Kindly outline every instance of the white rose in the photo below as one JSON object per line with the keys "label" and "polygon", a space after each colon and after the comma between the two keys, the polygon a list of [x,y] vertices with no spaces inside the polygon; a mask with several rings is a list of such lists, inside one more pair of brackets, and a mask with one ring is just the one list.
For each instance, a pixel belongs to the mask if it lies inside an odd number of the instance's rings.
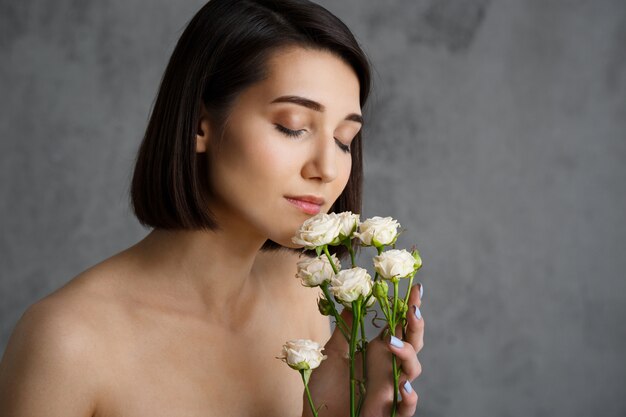
{"label": "white rose", "polygon": [[298,370],[302,370],[315,369],[320,365],[321,361],[328,357],[320,352],[324,349],[318,343],[307,339],[297,339],[288,341],[283,347],[282,352],[282,356],[277,358],[282,360],[292,368]]}
{"label": "white rose", "polygon": [[[315,287],[320,285],[325,281],[330,281],[334,276],[334,271],[326,255],[322,254],[321,256],[313,258],[306,257],[305,259],[297,262],[298,271],[295,278],[299,278],[304,286],[311,287]],[[333,253],[331,257],[335,266],[339,270],[341,267],[340,261]]]}
{"label": "white rose", "polygon": [[314,249],[319,246],[331,244],[335,244],[339,242],[338,237],[341,230],[341,222],[338,216],[331,216],[326,213],[320,213],[304,221],[294,237],[292,237],[292,242],[296,244],[301,245],[308,249]]}
{"label": "white rose", "polygon": [[398,235],[397,228],[401,226],[396,220],[389,217],[381,218],[383,217],[375,216],[359,224],[359,232],[355,233],[355,237],[360,239],[364,246],[375,246],[390,245],[394,243]]}
{"label": "white rose", "polygon": [[[352,238],[354,233],[358,228],[360,218],[360,214],[354,214],[349,211],[336,214],[336,216],[340,219],[341,223],[341,230],[340,235],[343,237],[347,237]],[[334,212],[330,215],[335,214]]]}
{"label": "white rose", "polygon": [[364,298],[371,293],[373,283],[371,277],[368,273],[367,270],[359,267],[355,267],[353,268],[339,271],[331,281],[329,289],[334,296],[346,307],[352,307],[351,302],[357,300],[361,294]]}
{"label": "white rose", "polygon": [[381,253],[373,258],[375,269],[382,278],[389,280],[397,279],[406,277],[413,273],[416,270],[417,264],[416,260],[411,253],[403,249],[401,250],[393,249]]}

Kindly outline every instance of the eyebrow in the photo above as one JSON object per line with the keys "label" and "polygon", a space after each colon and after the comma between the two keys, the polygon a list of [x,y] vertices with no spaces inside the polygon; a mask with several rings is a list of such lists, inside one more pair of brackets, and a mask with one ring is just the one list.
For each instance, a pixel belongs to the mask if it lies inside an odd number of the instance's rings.
{"label": "eyebrow", "polygon": [[[291,103],[295,104],[320,112],[324,112],[326,107],[319,103],[309,99],[299,96],[289,95],[287,96],[282,96],[275,99],[270,104],[277,103]],[[362,116],[355,113],[351,113],[343,120],[353,121],[359,123],[363,125],[364,121]]]}

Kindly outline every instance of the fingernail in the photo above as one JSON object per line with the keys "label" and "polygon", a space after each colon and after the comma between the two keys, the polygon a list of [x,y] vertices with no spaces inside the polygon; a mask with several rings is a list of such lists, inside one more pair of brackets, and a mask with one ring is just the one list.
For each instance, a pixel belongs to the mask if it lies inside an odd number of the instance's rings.
{"label": "fingernail", "polygon": [[422,283],[420,282],[418,282],[418,283],[420,287],[420,301],[423,297],[424,287]]}
{"label": "fingernail", "polygon": [[413,389],[411,385],[408,380],[404,383],[403,387],[405,391],[407,394],[411,394],[413,391]]}
{"label": "fingernail", "polygon": [[401,340],[396,337],[392,335],[391,334],[390,343],[391,345],[396,347],[398,348],[402,348],[404,344],[403,343]]}
{"label": "fingernail", "polygon": [[418,320],[423,318],[422,317],[422,316],[419,308],[415,305],[413,305],[414,313],[415,316]]}

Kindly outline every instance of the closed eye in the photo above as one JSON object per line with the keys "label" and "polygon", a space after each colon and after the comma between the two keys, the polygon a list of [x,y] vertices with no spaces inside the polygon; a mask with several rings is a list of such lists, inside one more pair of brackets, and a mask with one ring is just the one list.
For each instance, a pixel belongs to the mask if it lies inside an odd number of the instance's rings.
{"label": "closed eye", "polygon": [[[302,135],[307,130],[305,129],[295,130],[289,129],[279,124],[275,124],[276,129],[282,133],[288,136],[293,137],[298,137]],[[337,144],[341,150],[345,153],[350,153],[350,146],[344,144],[336,138],[334,138]]]}
{"label": "closed eye", "polygon": [[350,146],[344,144],[336,138],[335,139],[335,140],[337,144],[342,151],[346,153],[350,153]]}
{"label": "closed eye", "polygon": [[288,136],[295,137],[301,136],[306,130],[305,129],[295,130],[289,129],[281,125],[277,124],[275,124],[276,129]]}

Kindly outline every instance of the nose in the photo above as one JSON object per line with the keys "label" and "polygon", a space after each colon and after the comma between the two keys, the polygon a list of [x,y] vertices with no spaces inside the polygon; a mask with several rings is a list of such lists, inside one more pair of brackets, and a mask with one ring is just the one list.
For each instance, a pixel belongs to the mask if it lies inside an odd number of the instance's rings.
{"label": "nose", "polygon": [[325,182],[330,182],[337,178],[338,173],[337,146],[334,138],[332,134],[324,134],[317,137],[313,144],[309,155],[302,169],[302,177],[309,179],[316,179]]}

